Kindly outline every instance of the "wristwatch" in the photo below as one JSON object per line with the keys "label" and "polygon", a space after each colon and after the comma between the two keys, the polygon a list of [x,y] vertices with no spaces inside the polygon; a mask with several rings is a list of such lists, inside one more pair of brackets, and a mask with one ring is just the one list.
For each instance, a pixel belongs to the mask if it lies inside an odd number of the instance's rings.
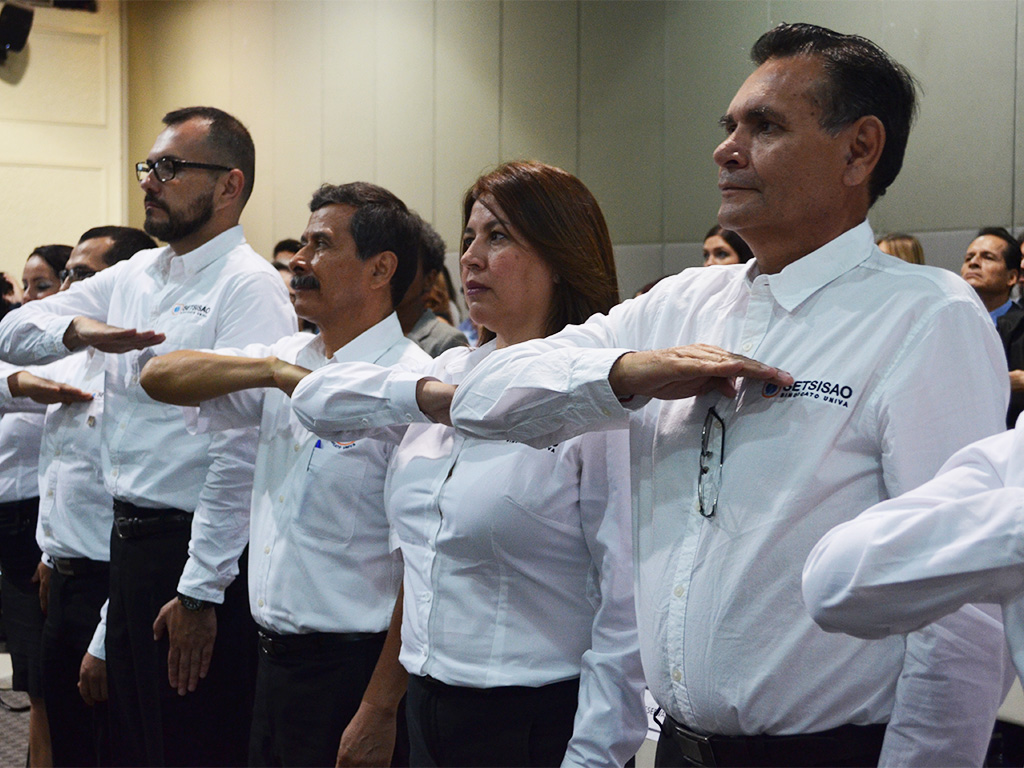
{"label": "wristwatch", "polygon": [[198,612],[208,608],[213,605],[211,602],[191,597],[178,592],[176,596],[185,609],[191,612]]}

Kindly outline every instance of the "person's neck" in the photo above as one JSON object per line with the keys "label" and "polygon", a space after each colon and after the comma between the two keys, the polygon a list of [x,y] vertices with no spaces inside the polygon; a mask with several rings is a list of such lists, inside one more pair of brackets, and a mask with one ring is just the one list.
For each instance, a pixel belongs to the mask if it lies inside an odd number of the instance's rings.
{"label": "person's neck", "polygon": [[340,349],[382,321],[389,316],[393,310],[389,307],[376,312],[363,312],[358,318],[340,319],[336,322],[321,323],[315,321],[320,331],[320,336],[324,345],[326,357],[330,358]]}
{"label": "person's neck", "polygon": [[401,305],[395,310],[404,335],[410,333],[422,315],[425,307],[422,301],[413,301]]}
{"label": "person's neck", "polygon": [[790,264],[819,249],[865,221],[866,211],[855,211],[846,215],[838,214],[834,219],[825,221],[822,226],[814,227],[809,225],[784,228],[774,227],[765,231],[740,232],[741,237],[747,242],[755,256],[761,274],[777,274]]}
{"label": "person's neck", "polygon": [[998,309],[1007,303],[1010,299],[1009,293],[990,294],[986,296],[979,293],[979,296],[988,312],[992,312]]}
{"label": "person's neck", "polygon": [[174,253],[180,256],[188,253],[200,247],[238,224],[238,219],[225,221],[218,221],[212,220],[194,233],[184,238],[168,243]]}

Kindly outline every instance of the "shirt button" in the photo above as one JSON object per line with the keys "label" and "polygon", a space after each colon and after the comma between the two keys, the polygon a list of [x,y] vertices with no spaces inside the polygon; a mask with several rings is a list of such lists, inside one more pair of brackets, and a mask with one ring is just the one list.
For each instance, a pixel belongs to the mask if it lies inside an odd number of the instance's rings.
{"label": "shirt button", "polygon": [[749,352],[752,348],[752,344],[749,342],[743,344],[742,349],[745,352]]}
{"label": "shirt button", "polygon": [[683,597],[685,590],[682,584],[675,586],[674,595],[677,597]]}
{"label": "shirt button", "polygon": [[701,506],[699,498],[694,501],[693,508],[694,510],[699,512],[701,508]]}
{"label": "shirt button", "polygon": [[46,495],[47,495],[48,498],[52,498],[54,496],[54,492],[51,488],[51,490],[48,490]]}
{"label": "shirt button", "polygon": [[138,384],[139,379],[137,375],[133,375],[131,380],[131,384],[134,385]]}
{"label": "shirt button", "polygon": [[671,674],[672,678],[674,682],[679,682],[681,679],[681,671],[677,668],[673,668]]}
{"label": "shirt button", "polygon": [[61,451],[60,449],[56,449],[54,452],[54,456],[57,457],[61,456]]}
{"label": "shirt button", "polygon": [[270,548],[269,546],[265,546],[264,551],[265,554],[269,554],[270,552]]}
{"label": "shirt button", "polygon": [[118,470],[119,469],[115,468],[111,471],[111,476],[116,477],[118,476]]}
{"label": "shirt button", "polygon": [[259,599],[257,602],[258,607],[262,607],[261,608],[264,606],[264,602],[263,599]]}
{"label": "shirt button", "polygon": [[294,447],[294,451],[297,452],[301,451],[301,445],[299,444],[295,444]]}
{"label": "shirt button", "polygon": [[283,503],[284,501],[285,500],[283,495],[280,495],[279,498],[279,502]]}

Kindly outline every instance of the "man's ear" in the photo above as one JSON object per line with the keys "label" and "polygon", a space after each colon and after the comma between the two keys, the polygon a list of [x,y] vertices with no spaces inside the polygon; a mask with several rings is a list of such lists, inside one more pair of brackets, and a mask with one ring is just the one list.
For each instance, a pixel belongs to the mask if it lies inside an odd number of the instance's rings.
{"label": "man's ear", "polygon": [[1019,270],[1007,270],[1007,287],[1011,288],[1019,282],[1020,278],[1020,274]]}
{"label": "man's ear", "polygon": [[395,253],[391,251],[384,251],[377,254],[371,258],[370,284],[372,288],[389,287],[392,278],[397,268],[397,257]]}
{"label": "man's ear", "polygon": [[218,182],[215,207],[218,209],[231,205],[240,204],[245,185],[244,175],[241,170],[235,168],[226,173]]}
{"label": "man's ear", "polygon": [[880,158],[886,139],[884,125],[875,115],[865,115],[843,130],[848,138],[846,165],[843,176],[844,184],[853,187],[867,183]]}

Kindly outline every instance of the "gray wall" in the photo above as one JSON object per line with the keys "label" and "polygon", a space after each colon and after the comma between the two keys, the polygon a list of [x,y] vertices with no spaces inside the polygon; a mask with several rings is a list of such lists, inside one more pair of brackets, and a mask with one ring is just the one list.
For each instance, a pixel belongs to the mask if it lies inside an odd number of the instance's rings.
{"label": "gray wall", "polygon": [[[873,38],[911,69],[923,86],[922,108],[901,177],[871,215],[876,231],[964,232],[985,224],[1024,225],[1024,201],[1015,201],[1014,180],[1022,170],[1016,103],[1021,0],[728,0],[608,1],[388,0],[380,2],[245,2],[241,0],[163,0],[127,3],[129,157],[145,157],[165,110],[187,103],[213,102],[237,113],[252,129],[258,148],[257,185],[244,222],[251,241],[265,253],[277,238],[297,235],[305,224],[308,195],[321,182],[365,178],[388,186],[435,223],[453,250],[459,234],[459,197],[479,173],[505,159],[531,157],[560,165],[582,177],[602,202],[616,247],[624,294],[651,278],[698,261],[696,243],[714,220],[718,203],[712,151],[722,136],[716,120],[751,69],[746,53],[757,36],[779,21],[809,21]],[[937,263],[958,259],[955,237],[941,237]],[[141,221],[139,195],[129,192],[128,213]]]}

